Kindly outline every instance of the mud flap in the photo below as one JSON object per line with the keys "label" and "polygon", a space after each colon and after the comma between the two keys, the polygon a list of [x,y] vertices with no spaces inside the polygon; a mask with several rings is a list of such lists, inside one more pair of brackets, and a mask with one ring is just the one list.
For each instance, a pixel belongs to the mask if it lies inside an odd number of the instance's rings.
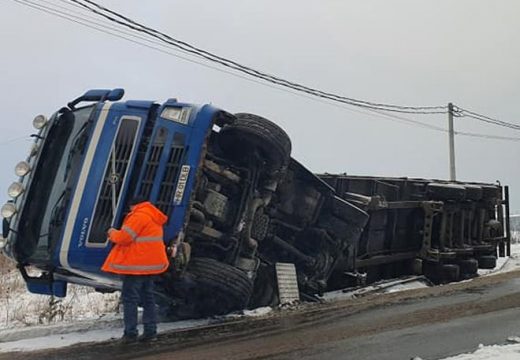
{"label": "mud flap", "polygon": [[279,302],[282,306],[284,304],[296,302],[300,300],[298,284],[297,280],[296,271],[294,264],[290,263],[276,263],[276,272],[278,288],[279,298]]}

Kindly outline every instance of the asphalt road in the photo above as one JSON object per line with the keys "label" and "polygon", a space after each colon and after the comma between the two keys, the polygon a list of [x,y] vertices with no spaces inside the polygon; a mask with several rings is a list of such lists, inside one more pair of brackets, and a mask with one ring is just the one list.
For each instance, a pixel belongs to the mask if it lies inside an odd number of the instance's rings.
{"label": "asphalt road", "polygon": [[[310,305],[288,311],[277,312],[266,318],[240,320],[161,335],[158,343],[146,346],[140,345],[124,346],[112,343],[86,344],[58,350],[23,354],[24,360],[37,359],[144,359],[148,360],[174,359],[178,360],[217,359],[362,359],[409,359],[416,356],[426,359],[437,359],[463,352],[472,351],[480,344],[504,343],[507,337],[520,334],[520,271],[472,280],[469,282],[389,294],[371,294],[359,299],[349,300],[328,304]],[[5,359],[22,354],[5,354]]]}

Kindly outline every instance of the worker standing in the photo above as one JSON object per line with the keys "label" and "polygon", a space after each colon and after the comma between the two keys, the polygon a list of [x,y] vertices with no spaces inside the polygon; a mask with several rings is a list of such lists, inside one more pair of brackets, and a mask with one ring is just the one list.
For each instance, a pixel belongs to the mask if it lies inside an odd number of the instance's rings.
{"label": "worker standing", "polygon": [[[138,341],[152,341],[156,339],[157,329],[157,320],[155,300],[153,292],[154,276],[167,270],[169,263],[166,252],[163,237],[163,226],[167,221],[167,216],[146,199],[137,197],[130,202],[130,213],[125,217],[120,231],[111,227],[108,231],[108,238],[114,245],[102,267],[103,271],[122,275],[123,284],[122,289],[122,298],[124,314],[124,334],[122,338],[122,343],[130,343]],[[137,307],[141,300],[143,307],[143,335],[138,338],[137,321]]]}

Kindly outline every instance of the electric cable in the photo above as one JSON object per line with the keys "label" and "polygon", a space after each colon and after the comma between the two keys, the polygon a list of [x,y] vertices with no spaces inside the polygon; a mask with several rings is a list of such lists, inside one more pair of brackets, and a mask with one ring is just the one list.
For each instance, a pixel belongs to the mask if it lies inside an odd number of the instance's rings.
{"label": "electric cable", "polygon": [[[57,7],[57,8],[71,12],[72,14],[42,5],[29,0],[12,0],[18,3],[49,14],[60,17],[64,19],[113,36],[135,43],[180,59],[194,63],[259,84],[275,89],[316,101],[331,105],[337,106],[346,110],[387,119],[445,133],[449,131],[443,128],[393,114],[386,113],[387,109],[383,109],[365,108],[366,111],[355,110],[334,102],[337,100],[324,97],[313,97],[317,94],[305,94],[293,88],[289,89],[283,88],[260,81],[219,68],[164,50],[163,48],[173,51],[187,53],[179,48],[173,49],[162,42],[137,35],[132,32],[122,30],[116,27],[110,26],[105,23],[91,20],[96,18],[81,13],[75,12],[68,8],[52,3],[46,0],[35,0]],[[503,122],[499,120],[494,119],[463,109],[455,106],[453,116],[463,116],[474,117],[484,121],[480,117],[486,118],[488,123],[512,126],[516,128],[518,125]],[[520,141],[520,138],[504,136],[455,131],[456,135],[499,140]],[[403,107],[404,108],[412,108],[416,109],[423,108],[447,108],[445,107]],[[72,0],[71,5],[81,9],[76,0]],[[144,41],[161,47],[159,48],[142,42]],[[69,3],[71,0],[58,0],[63,3]],[[100,27],[110,30],[109,31],[98,28]],[[133,39],[139,39],[139,41]]]}
{"label": "electric cable", "polygon": [[350,105],[386,111],[422,114],[438,114],[447,113],[446,106],[426,106],[416,107],[377,103],[350,98],[312,88],[277,77],[257,70],[199,48],[139,23],[123,15],[89,0],[67,0],[70,2],[83,7],[87,10],[108,20],[136,31],[146,34],[178,48],[215,63],[263,80],[271,82],[277,85],[308,93],[314,96],[322,97],[331,100],[345,103]]}
{"label": "electric cable", "polygon": [[487,123],[512,129],[516,130],[520,130],[520,125],[492,118],[472,111],[456,106],[456,110],[457,116],[473,118],[473,119]]}

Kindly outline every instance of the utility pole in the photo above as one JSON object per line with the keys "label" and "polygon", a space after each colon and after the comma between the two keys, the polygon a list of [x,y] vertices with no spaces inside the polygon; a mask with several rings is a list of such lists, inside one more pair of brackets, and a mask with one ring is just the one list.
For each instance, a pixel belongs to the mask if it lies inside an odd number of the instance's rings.
{"label": "utility pole", "polygon": [[450,168],[450,180],[452,181],[456,181],[455,156],[454,131],[453,118],[453,104],[449,102],[448,107],[448,111],[449,133],[449,146]]}

